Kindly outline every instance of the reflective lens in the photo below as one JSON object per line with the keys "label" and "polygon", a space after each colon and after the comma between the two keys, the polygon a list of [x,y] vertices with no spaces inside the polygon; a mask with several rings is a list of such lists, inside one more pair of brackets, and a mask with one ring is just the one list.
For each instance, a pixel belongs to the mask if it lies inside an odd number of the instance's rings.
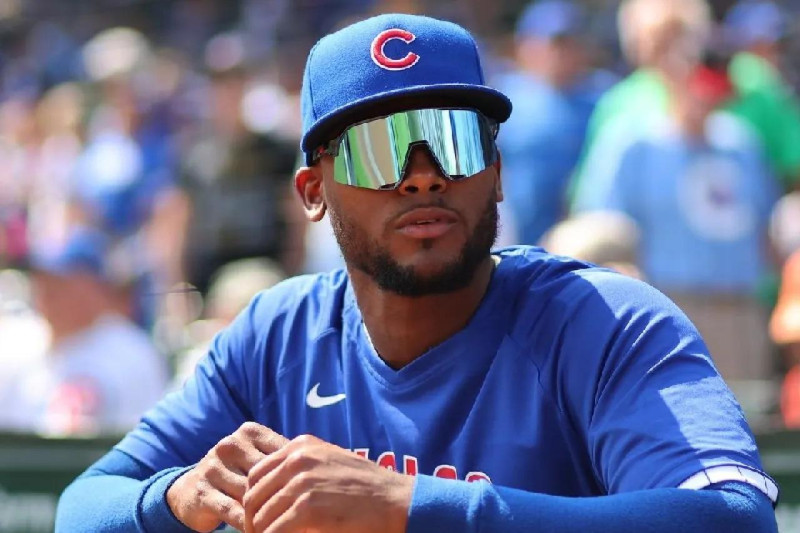
{"label": "reflective lens", "polygon": [[497,132],[497,125],[477,111],[461,109],[423,109],[400,112],[351,126],[339,137],[330,143],[324,152],[334,156],[334,179],[339,183],[372,189],[391,189],[396,187],[403,178],[411,148],[419,144],[427,145],[445,177],[454,180],[466,178],[484,170],[496,161],[497,154],[494,140]]}

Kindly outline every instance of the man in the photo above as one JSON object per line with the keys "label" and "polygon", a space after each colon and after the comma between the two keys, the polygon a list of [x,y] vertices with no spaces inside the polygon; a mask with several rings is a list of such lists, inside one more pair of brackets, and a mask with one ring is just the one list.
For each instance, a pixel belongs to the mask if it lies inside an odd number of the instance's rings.
{"label": "man", "polygon": [[321,531],[325,532],[558,531],[776,531],[771,503],[778,489],[762,471],[752,436],[738,406],[714,369],[699,337],[687,319],[660,294],[638,281],[524,246],[489,254],[497,228],[496,203],[501,200],[500,161],[493,142],[497,123],[509,118],[510,102],[484,83],[474,41],[464,29],[450,23],[417,16],[385,15],[363,21],[323,38],[309,53],[303,90],[305,166],[294,177],[308,217],[317,221],[329,212],[348,270],[292,279],[260,295],[216,341],[193,378],[146,416],[140,426],[66,490],[60,503],[56,531],[211,531],[223,521],[247,532]]}
{"label": "man", "polygon": [[585,36],[588,31],[587,16],[576,2],[563,0],[542,0],[531,4],[523,13],[517,25],[516,36],[516,68],[498,77],[495,85],[511,99],[514,111],[498,137],[504,163],[504,184],[520,243],[538,244],[543,234],[564,216],[566,187],[573,169],[579,158],[589,117],[598,98],[613,82],[613,75],[589,70],[590,55]]}
{"label": "man", "polygon": [[32,286],[36,307],[49,326],[51,343],[45,357],[30,364],[12,383],[0,390],[0,401],[5,412],[0,417],[0,425],[13,429],[54,435],[108,433],[122,433],[134,427],[144,412],[153,406],[166,391],[168,366],[145,332],[125,316],[123,292],[130,277],[120,269],[107,237],[95,230],[82,227],[74,229],[64,245],[33,253],[32,259]]}

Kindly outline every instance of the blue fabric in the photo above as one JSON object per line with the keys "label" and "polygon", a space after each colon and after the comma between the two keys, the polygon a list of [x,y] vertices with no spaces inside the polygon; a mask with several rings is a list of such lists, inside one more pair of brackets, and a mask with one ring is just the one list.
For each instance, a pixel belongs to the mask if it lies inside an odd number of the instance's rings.
{"label": "blue fabric", "polygon": [[[356,109],[367,105],[413,95],[446,95],[452,98],[454,104],[461,102],[481,110],[489,116],[501,122],[507,119],[511,111],[511,104],[503,94],[486,86],[475,41],[466,30],[455,24],[427,17],[397,14],[386,14],[361,21],[323,38],[310,51],[306,65],[301,93],[301,108],[303,124],[302,148],[308,157],[310,152],[329,139],[331,123],[341,121]],[[407,41],[395,37],[385,42],[384,57],[395,60],[416,58],[416,62],[409,66],[392,70],[381,67],[371,52],[375,39],[385,30],[398,29],[411,33]]]}
{"label": "blue fabric", "polygon": [[187,533],[192,531],[177,520],[166,503],[166,493],[172,483],[190,467],[176,467],[157,472],[152,471],[119,450],[113,450],[92,466],[66,489],[60,498],[56,516],[55,533],[71,533],[76,531],[115,532]]}
{"label": "blue fabric", "polygon": [[776,533],[777,525],[771,503],[759,490],[739,482],[721,484],[712,490],[693,491],[678,489],[660,489],[593,498],[567,498],[529,493],[483,483],[473,484],[443,480],[427,476],[417,476],[407,533],[439,533],[443,531],[457,531],[461,533],[497,532],[510,533],[585,533],[623,533],[633,531],[646,531],[650,533]]}
{"label": "blue fabric", "polygon": [[[465,483],[421,475],[416,477],[407,533],[438,533],[442,531],[526,533],[535,525],[537,531],[614,533],[640,530],[645,523],[651,532],[696,531],[706,533],[765,533],[777,531],[771,503],[759,490],[739,483],[725,483],[703,491],[664,489],[637,492],[608,497],[573,499],[536,494],[480,483]],[[149,503],[143,506],[144,524],[136,521],[136,506],[143,482],[152,472],[120,451],[112,450],[69,487],[60,500],[56,522],[56,533],[63,531],[158,531],[182,533],[190,530],[177,523],[166,503],[165,494],[171,481],[183,473],[181,469],[156,478],[163,481],[152,484],[145,499]]]}
{"label": "blue fabric", "polygon": [[758,143],[736,118],[721,113],[709,119],[706,143],[693,142],[677,132],[671,124],[658,124],[649,129],[654,133],[607,131],[597,142],[595,159],[587,161],[588,171],[577,193],[574,204],[575,210],[608,209],[621,211],[631,216],[641,229],[640,258],[646,279],[662,290],[752,294],[769,269],[765,254],[767,229],[771,210],[779,194],[777,182],[769,172]]}
{"label": "blue fabric", "polygon": [[[474,507],[481,513],[468,512],[471,529],[494,523],[481,531],[512,531],[501,526],[503,498],[519,497],[519,507],[536,506],[540,495],[588,497],[676,487],[692,475],[711,466],[734,465],[756,471],[762,470],[755,442],[739,406],[713,366],[699,335],[683,314],[660,293],[645,284],[610,271],[550,255],[535,247],[517,247],[496,251],[501,258],[482,302],[467,327],[399,371],[386,366],[371,346],[347,276],[343,271],[294,278],[260,294],[226,331],[220,334],[183,389],[169,396],[145,416],[141,424],[116,446],[142,467],[136,478],[198,462],[214,444],[251,419],[292,438],[308,432],[400,472],[471,481],[442,488],[440,505],[415,495],[410,516],[441,513],[432,523],[449,523]],[[163,495],[169,482],[156,480],[144,493],[142,482],[119,480],[118,489],[79,480],[63,495],[63,527],[104,523],[106,513],[122,515],[127,525],[138,500],[144,514],[165,520]],[[344,394],[342,401],[316,408],[305,399],[312,389],[325,398]],[[88,494],[98,501],[96,509],[79,509]]]}
{"label": "blue fabric", "polygon": [[[757,471],[762,469],[754,440],[741,410],[713,366],[703,342],[686,317],[660,293],[641,282],[607,271],[548,255],[535,248],[520,247],[504,250],[486,296],[467,327],[399,371],[387,366],[370,345],[348,279],[343,271],[291,279],[261,294],[215,342],[183,389],[162,401],[118,447],[155,471],[198,461],[217,442],[248,420],[255,420],[291,438],[306,432],[376,460],[397,464],[397,470],[471,480],[488,479],[497,484],[529,491],[570,496],[589,496],[675,486],[702,469],[720,465],[738,465]],[[346,400],[321,409],[310,408],[303,400],[316,384],[322,397],[345,393]]]}
{"label": "blue fabric", "polygon": [[544,233],[564,216],[566,190],[572,172],[580,157],[589,118],[599,97],[611,84],[610,77],[599,73],[593,73],[571,87],[560,89],[555,88],[535,76],[513,71],[498,78],[494,84],[511,99],[515,112],[501,128],[498,139],[503,165],[502,175],[505,198],[513,213],[519,242],[523,244],[537,244]]}

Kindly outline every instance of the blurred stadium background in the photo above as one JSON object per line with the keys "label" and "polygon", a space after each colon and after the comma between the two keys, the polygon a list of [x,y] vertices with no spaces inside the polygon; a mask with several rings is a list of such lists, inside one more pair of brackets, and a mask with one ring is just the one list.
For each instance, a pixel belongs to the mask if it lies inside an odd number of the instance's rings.
{"label": "blurred stadium background", "polygon": [[342,263],[328,223],[307,226],[291,189],[300,136],[299,91],[306,54],[318,37],[357,19],[383,12],[421,13],[462,23],[478,37],[489,82],[510,94],[516,110],[500,134],[507,199],[502,208],[500,244],[538,244],[646,279],[672,297],[699,326],[718,365],[756,430],[767,470],[780,481],[784,494],[778,510],[782,532],[800,532],[800,251],[800,0],[538,0],[0,0],[0,533],[51,532],[57,495],[70,480],[114,443],[158,397],[182,383],[209,342],[257,292],[291,275],[339,267]]}

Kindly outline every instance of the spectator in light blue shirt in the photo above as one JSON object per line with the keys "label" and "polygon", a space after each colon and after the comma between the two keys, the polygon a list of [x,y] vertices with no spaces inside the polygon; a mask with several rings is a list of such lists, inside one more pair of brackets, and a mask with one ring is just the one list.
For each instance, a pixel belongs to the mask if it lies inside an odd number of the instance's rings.
{"label": "spectator in light blue shirt", "polygon": [[577,3],[563,0],[543,0],[530,5],[521,16],[517,28],[516,69],[499,76],[495,83],[513,102],[515,113],[501,129],[498,141],[503,155],[504,183],[519,241],[525,244],[536,244],[545,231],[561,219],[564,211],[564,195],[572,171],[580,155],[589,117],[600,94],[614,82],[610,74],[590,70],[587,47],[582,37],[587,30],[586,16]]}

